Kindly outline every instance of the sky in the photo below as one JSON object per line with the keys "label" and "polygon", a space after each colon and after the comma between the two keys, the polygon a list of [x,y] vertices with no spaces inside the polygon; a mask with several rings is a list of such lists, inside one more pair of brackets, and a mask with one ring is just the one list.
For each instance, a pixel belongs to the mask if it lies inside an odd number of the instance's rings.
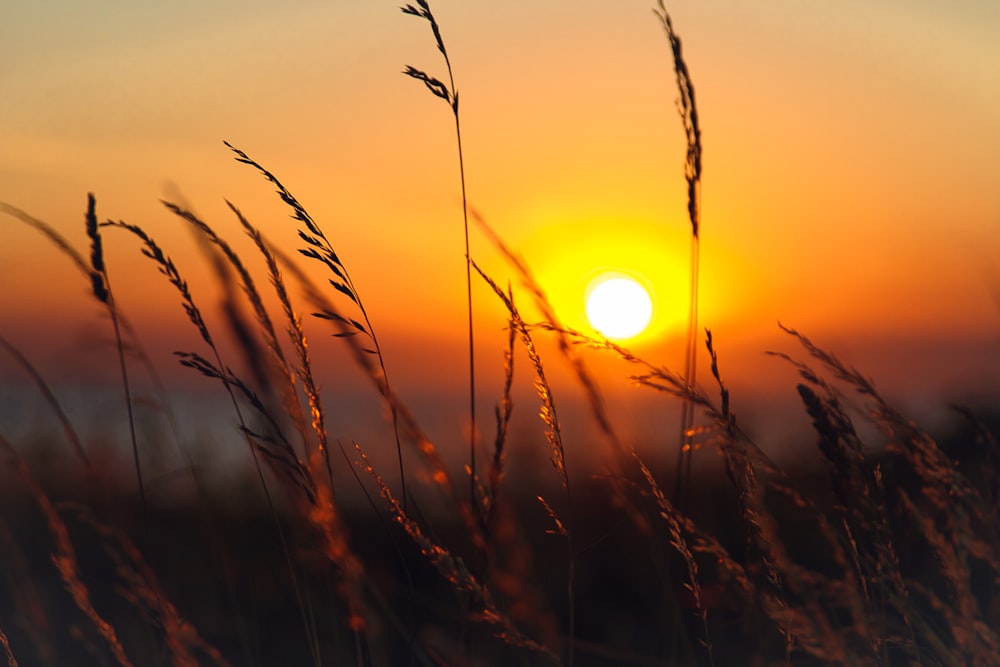
{"label": "sky", "polygon": [[[446,72],[427,25],[388,2],[235,1],[151,3],[6,0],[0,8],[0,200],[47,221],[83,250],[86,193],[96,193],[99,217],[141,224],[174,259],[207,310],[217,302],[218,292],[189,230],[159,204],[162,198],[187,204],[256,262],[224,200],[231,200],[278,246],[293,252],[298,242],[288,212],[257,172],[234,161],[223,140],[241,148],[277,175],[321,224],[359,288],[401,392],[426,409],[463,391],[465,367],[465,285],[461,203],[453,120],[447,106],[401,72],[408,64],[443,78]],[[773,393],[794,401],[794,372],[764,350],[798,351],[776,323],[794,327],[872,376],[890,396],[915,409],[997,391],[1000,379],[1000,200],[995,182],[1000,171],[1000,6],[990,0],[805,3],[788,0],[703,0],[668,3],[696,91],[704,148],[700,323],[713,331],[727,380],[749,423]],[[684,143],[669,48],[649,2],[627,0],[527,1],[440,0],[432,4],[451,57],[460,98],[468,201],[528,263],[566,324],[584,328],[582,292],[595,271],[614,269],[638,274],[654,291],[655,317],[651,333],[630,343],[641,356],[676,369],[682,361],[690,227],[685,216]],[[109,367],[108,325],[73,266],[36,232],[8,216],[0,219],[0,331],[54,378],[94,379]],[[130,237],[106,231],[111,285],[150,348],[171,365],[169,351],[198,345],[173,292]],[[489,402],[499,384],[505,321],[502,306],[481,282],[474,285],[478,361]],[[313,350],[331,388],[342,389],[358,379],[344,369],[342,352],[318,325]],[[472,230],[471,255],[502,285],[517,278],[482,233]],[[598,358],[593,366],[627,407],[629,368]],[[516,297],[530,316],[529,297]]]}

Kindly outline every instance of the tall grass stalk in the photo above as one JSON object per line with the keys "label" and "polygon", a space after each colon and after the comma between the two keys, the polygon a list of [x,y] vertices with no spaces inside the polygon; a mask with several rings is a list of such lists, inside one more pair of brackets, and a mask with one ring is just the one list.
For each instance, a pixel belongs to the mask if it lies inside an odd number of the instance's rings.
{"label": "tall grass stalk", "polygon": [[[116,304],[115,309],[119,325],[128,338],[125,347],[142,365],[157,391],[160,405],[166,413],[170,429],[175,441],[184,454],[178,427],[176,416],[167,405],[166,388],[150,357],[120,305]],[[0,211],[20,221],[43,234],[53,245],[69,258],[77,269],[89,283],[93,284],[92,270],[87,260],[65,237],[49,224],[28,214],[24,211],[4,202],[0,202]]]}
{"label": "tall grass stalk", "polygon": [[[308,349],[308,342],[300,318],[293,307],[275,256],[268,246],[259,230],[253,226],[238,208],[227,201],[228,205],[240,222],[245,232],[252,240],[265,259],[271,284],[275,291],[287,322],[286,332],[295,351],[297,363],[293,370],[289,368],[273,330],[269,345],[274,348],[286,382],[286,409],[293,415],[306,449],[305,456],[309,457],[307,438],[304,431],[304,419],[295,388],[296,377],[302,382],[310,410],[312,428],[318,441],[318,454],[328,451],[328,435],[325,414],[320,397],[319,390],[312,373],[312,366]],[[331,488],[333,484],[332,473],[328,456],[325,456]]]}
{"label": "tall grass stalk", "polygon": [[125,359],[125,351],[120,320],[104,259],[103,246],[96,214],[96,201],[93,194],[88,194],[88,205],[86,215],[86,231],[91,243],[91,252],[90,261],[93,295],[107,308],[113,327],[128,421],[129,433],[141,505],[146,511],[146,498],[136,432],[133,403],[127,365]]}
{"label": "tall grass stalk", "polygon": [[[689,301],[683,373],[686,383],[694,387],[697,377],[697,351],[700,337],[698,323],[700,272],[700,192],[702,168],[702,154],[701,133],[694,89],[687,65],[682,53],[681,41],[674,30],[672,22],[663,0],[657,0],[659,9],[653,10],[660,20],[670,45],[679,95],[678,108],[683,124],[687,144],[685,166],[685,178],[687,185],[687,211],[691,228],[689,294]],[[675,498],[682,511],[688,502],[693,448],[692,431],[694,425],[695,405],[685,400],[682,404],[675,488]]]}
{"label": "tall grass stalk", "polygon": [[459,174],[461,190],[466,267],[467,326],[469,379],[469,435],[470,501],[475,508],[477,477],[476,454],[477,434],[476,407],[475,354],[472,302],[472,260],[470,252],[469,231],[469,209],[467,200],[465,172],[459,109],[459,97],[455,84],[452,66],[437,22],[426,0],[417,0],[417,7],[410,4],[401,7],[403,13],[425,19],[430,25],[438,48],[444,59],[448,75],[448,85],[418,69],[408,65],[403,73],[424,83],[430,92],[448,103],[454,118],[458,157]]}
{"label": "tall grass stalk", "polygon": [[[492,534],[496,522],[500,487],[504,472],[507,445],[513,408],[512,392],[514,373],[514,349],[517,335],[512,316],[508,321],[508,334],[506,346],[504,350],[504,380],[500,401],[495,407],[496,432],[488,477],[488,487],[481,493],[482,499],[481,504],[483,511],[481,515],[481,523],[484,534],[488,540]],[[507,294],[513,298],[509,284]]]}
{"label": "tall grass stalk", "polygon": [[[310,408],[311,425],[317,439],[317,451],[308,457],[310,469],[316,478],[319,458],[325,461],[330,490],[319,489],[319,496],[314,503],[319,508],[310,512],[310,517],[322,530],[327,543],[327,554],[341,569],[344,575],[342,594],[352,608],[352,627],[364,624],[360,607],[363,565],[353,554],[349,543],[347,527],[336,512],[333,475],[329,457],[329,434],[326,427],[326,419],[318,385],[313,374],[308,342],[301,319],[295,311],[278,263],[278,258],[261,233],[234,204],[227,201],[227,205],[236,216],[244,230],[265,259],[271,284],[280,303],[287,323],[286,330],[296,355],[297,363],[291,371],[281,354],[282,367],[290,395],[287,410],[296,416],[296,421],[303,421],[295,387],[296,376],[301,382]],[[361,632],[356,632],[356,651],[359,661],[369,661],[369,647],[363,642]],[[395,408],[391,407],[397,450],[401,457],[398,423]],[[400,556],[401,563],[412,589],[412,577],[406,564]],[[383,602],[383,609],[393,621],[396,619]],[[375,340],[376,351],[384,374],[380,351]],[[271,345],[281,349],[275,336]],[[352,475],[358,478],[357,471],[349,465]],[[346,457],[345,449],[340,445],[341,453]],[[338,265],[346,276],[346,268]],[[348,278],[347,283],[354,289]]]}

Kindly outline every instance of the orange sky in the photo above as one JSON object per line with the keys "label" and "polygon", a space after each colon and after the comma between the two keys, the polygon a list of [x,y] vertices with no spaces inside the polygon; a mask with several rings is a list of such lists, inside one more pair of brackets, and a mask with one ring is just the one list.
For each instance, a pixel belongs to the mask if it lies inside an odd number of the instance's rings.
{"label": "orange sky", "polygon": [[[51,223],[84,249],[85,193],[96,192],[99,215],[140,224],[173,256],[208,309],[216,297],[188,232],[156,200],[180,196],[256,261],[222,199],[233,200],[271,239],[290,250],[296,247],[295,228],[269,186],[253,171],[232,161],[221,140],[235,143],[276,173],[322,225],[354,277],[404,386],[416,389],[450,351],[458,378],[464,371],[464,277],[458,179],[449,108],[399,72],[407,63],[442,77],[445,72],[426,25],[388,3],[255,2],[87,3],[87,10],[63,3],[12,1],[0,9],[0,199]],[[715,330],[733,385],[750,390],[771,374],[791,392],[790,374],[760,353],[767,348],[795,349],[777,334],[776,320],[798,328],[897,388],[973,382],[997,389],[1000,336],[1000,203],[995,182],[1000,171],[1000,9],[992,0],[816,3],[703,0],[669,3],[695,84],[704,137],[702,324]],[[656,290],[658,335],[637,343],[640,352],[675,367],[680,362],[689,226],[684,215],[683,140],[668,46],[647,2],[613,0],[574,2],[440,0],[433,4],[452,58],[461,98],[469,200],[526,257],[563,316],[577,327],[586,277],[603,266],[642,273]],[[41,357],[64,361],[80,348],[56,342],[100,327],[99,312],[68,262],[33,231],[6,217],[0,219],[0,332]],[[129,237],[109,234],[110,272],[121,299],[148,336],[172,350],[187,332],[177,300]],[[484,363],[495,365],[503,320],[500,307],[481,284],[476,290]],[[479,233],[472,235],[473,255],[502,283],[511,274]]]}

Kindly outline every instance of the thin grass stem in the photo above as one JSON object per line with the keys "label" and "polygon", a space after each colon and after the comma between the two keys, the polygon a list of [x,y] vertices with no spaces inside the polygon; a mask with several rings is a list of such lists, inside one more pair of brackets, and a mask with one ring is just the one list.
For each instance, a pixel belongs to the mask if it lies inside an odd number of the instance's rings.
{"label": "thin grass stem", "polygon": [[35,383],[43,397],[55,414],[62,428],[64,435],[83,463],[89,468],[91,464],[78,433],[49,385],[27,358],[11,343],[4,337],[0,335],[0,344],[11,356],[15,358],[30,376]]}
{"label": "thin grass stem", "polygon": [[426,0],[417,0],[418,7],[408,4],[401,8],[404,13],[426,19],[430,25],[438,48],[444,59],[448,76],[448,85],[416,68],[407,66],[403,73],[424,83],[430,92],[448,103],[454,118],[462,203],[463,225],[465,252],[469,386],[469,417],[470,503],[477,509],[477,475],[476,452],[477,437],[474,323],[472,305],[472,260],[470,252],[469,221],[469,213],[459,108],[459,96],[455,84],[453,68],[437,22]]}
{"label": "thin grass stem", "polygon": [[114,330],[117,353],[127,415],[130,440],[141,505],[145,514],[147,505],[135,425],[134,408],[132,398],[121,325],[103,253],[103,246],[96,214],[96,201],[93,193],[88,193],[88,205],[86,215],[86,232],[91,241],[91,274],[93,295],[107,308]]}
{"label": "thin grass stem", "polygon": [[[670,44],[678,93],[678,110],[682,120],[687,144],[685,166],[685,178],[687,185],[687,209],[691,230],[689,297],[684,366],[684,378],[690,386],[695,386],[697,375],[697,353],[699,338],[698,318],[700,274],[700,194],[702,167],[702,155],[701,132],[693,85],[686,62],[682,53],[681,41],[674,30],[671,18],[662,0],[657,0],[658,8],[654,12],[659,19]],[[692,430],[694,423],[694,406],[685,401],[682,405],[675,487],[675,500],[683,511],[688,501],[692,460]]]}

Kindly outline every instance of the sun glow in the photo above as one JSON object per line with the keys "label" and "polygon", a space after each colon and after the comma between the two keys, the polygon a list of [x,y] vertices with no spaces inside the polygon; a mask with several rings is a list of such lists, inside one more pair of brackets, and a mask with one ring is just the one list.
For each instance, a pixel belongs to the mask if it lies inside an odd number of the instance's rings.
{"label": "sun glow", "polygon": [[[607,210],[582,211],[577,215],[542,208],[534,214],[538,221],[531,234],[515,241],[563,326],[583,332],[598,332],[617,341],[628,340],[628,346],[642,351],[644,347],[682,334],[686,322],[687,284],[686,266],[687,230],[681,225],[670,227],[621,210],[620,206]],[[627,278],[638,283],[646,293],[650,303],[650,319],[634,334],[622,335],[615,324],[596,324],[595,315],[588,314],[588,299],[599,284],[610,278]],[[571,218],[571,222],[545,222],[548,218]]]}
{"label": "sun glow", "polygon": [[607,338],[620,340],[632,338],[643,332],[649,325],[653,316],[653,303],[650,294],[642,284],[630,276],[618,273],[604,273],[593,280],[587,290],[585,308],[586,316],[592,327]]}

